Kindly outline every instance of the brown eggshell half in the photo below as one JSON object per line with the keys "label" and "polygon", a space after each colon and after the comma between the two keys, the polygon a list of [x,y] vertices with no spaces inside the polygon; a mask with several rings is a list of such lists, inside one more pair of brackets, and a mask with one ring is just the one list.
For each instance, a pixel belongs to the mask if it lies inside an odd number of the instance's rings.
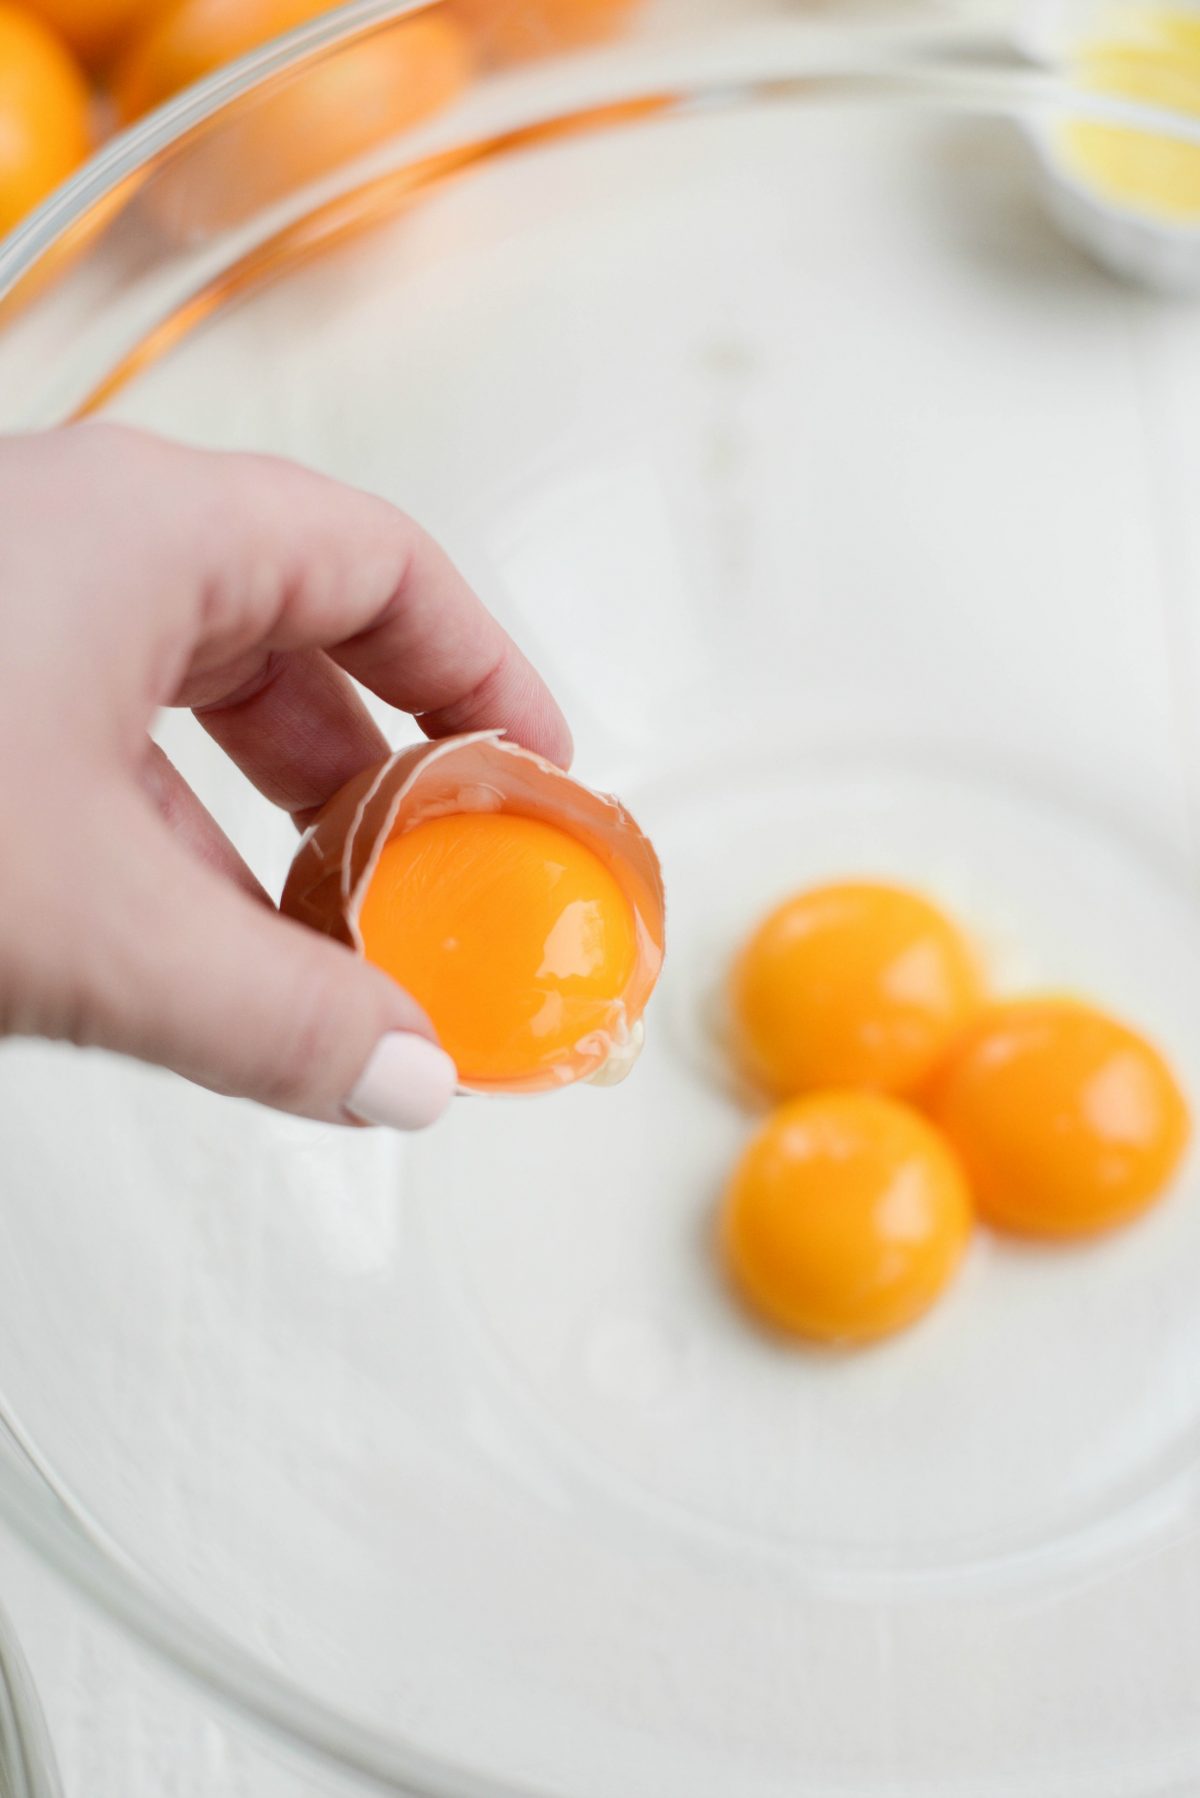
{"label": "brown eggshell half", "polygon": [[[657,981],[665,951],[665,898],[660,866],[652,845],[616,798],[589,790],[551,763],[495,733],[478,733],[405,748],[354,778],[328,801],[303,837],[287,877],[281,901],[282,913],[363,953],[358,920],[364,896],[386,842],[427,819],[456,812],[502,811],[535,818],[567,830],[598,855],[625,893],[637,922],[638,958],[624,997],[627,1024],[635,1030]],[[602,1077],[610,1052],[614,1064],[630,1059],[629,1042],[582,1053],[570,1075],[560,1066],[512,1082],[492,1083],[472,1090],[529,1092],[555,1089],[573,1079]]]}

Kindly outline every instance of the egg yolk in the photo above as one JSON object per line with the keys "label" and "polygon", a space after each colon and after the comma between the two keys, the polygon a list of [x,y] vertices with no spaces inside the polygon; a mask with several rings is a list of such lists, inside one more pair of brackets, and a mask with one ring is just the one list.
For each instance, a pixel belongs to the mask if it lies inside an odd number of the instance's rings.
{"label": "egg yolk", "polygon": [[980,978],[967,944],[952,922],[916,893],[883,884],[836,884],[804,892],[788,900],[765,920],[744,947],[733,968],[730,997],[737,1050],[751,1076],[780,1098],[822,1087],[851,1087],[903,1094],[921,1083],[980,1000]]}
{"label": "egg yolk", "polygon": [[[1079,176],[1113,200],[1149,214],[1182,221],[1200,219],[1200,146],[1178,137],[1078,117],[1064,125],[1062,149]],[[1087,45],[1078,59],[1074,80],[1084,91],[1159,107],[1191,117],[1200,116],[1200,21],[1195,14],[1144,9],[1125,36]]]}
{"label": "egg yolk", "polygon": [[995,1225],[1031,1235],[1067,1237],[1094,1232],[1124,1222],[1144,1210],[1165,1188],[1183,1155],[1190,1129],[1187,1104],[1165,1060],[1142,1036],[1095,1009],[1067,1000],[1031,1000],[994,1007],[970,1030],[932,1086],[926,1103],[933,1120],[945,1131],[965,1165],[980,1213]]}
{"label": "egg yolk", "polygon": [[728,1268],[739,1291],[765,1320],[791,1333],[825,1342],[860,1343],[890,1334],[912,1323],[930,1307],[957,1269],[971,1230],[971,1208],[963,1175],[952,1152],[926,1121],[900,1102],[870,1094],[834,1093],[794,1100],[777,1109],[747,1148],[728,1187],[723,1216],[723,1244]]}
{"label": "egg yolk", "polygon": [[365,895],[358,920],[366,956],[402,984],[423,1005],[466,1084],[513,1083],[559,1068],[574,1074],[582,1060],[599,1068],[628,1025],[623,999],[638,958],[634,913],[616,878],[591,849],[568,833],[541,820],[505,813],[452,814],[424,821],[386,844]]}

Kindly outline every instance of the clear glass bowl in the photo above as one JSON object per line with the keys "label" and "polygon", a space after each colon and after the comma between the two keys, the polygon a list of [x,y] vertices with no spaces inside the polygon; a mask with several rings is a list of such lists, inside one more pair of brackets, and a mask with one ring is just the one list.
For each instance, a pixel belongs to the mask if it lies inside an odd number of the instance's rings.
{"label": "clear glass bowl", "polygon": [[[0,1049],[0,1391],[19,1454],[0,1458],[0,1507],[57,1568],[193,1680],[337,1774],[420,1795],[771,1798],[785,1792],[1162,1795],[1200,1782],[1200,1178],[1129,1233],[1062,1255],[980,1238],[956,1294],[909,1338],[852,1358],[789,1352],[760,1338],[726,1302],[709,1247],[714,1200],[748,1125],[708,1045],[711,990],[737,931],[780,889],[854,870],[906,877],[946,897],[986,943],[1000,984],[1080,987],[1144,1023],[1200,1095],[1200,925],[1196,915],[1200,329],[1196,314],[1101,276],[1049,222],[1033,138],[1062,93],[1010,13],[845,17],[799,4],[662,4],[636,37],[482,78],[448,113],[324,169],[272,161],[263,147],[282,94],[303,99],[356,33],[394,30],[397,7],[354,5],[214,78],[115,144],[0,254],[0,426],[16,429],[95,411],[204,443],[289,453],[399,500],[438,534],[546,671],[573,718],[582,776],[623,792],[662,848],[672,905],[672,949],[643,1064],[627,1087],[519,1105],[465,1104],[429,1139],[407,1144],[281,1120],[109,1058],[18,1042]],[[261,877],[280,889],[291,833],[179,717],[163,738]]]}

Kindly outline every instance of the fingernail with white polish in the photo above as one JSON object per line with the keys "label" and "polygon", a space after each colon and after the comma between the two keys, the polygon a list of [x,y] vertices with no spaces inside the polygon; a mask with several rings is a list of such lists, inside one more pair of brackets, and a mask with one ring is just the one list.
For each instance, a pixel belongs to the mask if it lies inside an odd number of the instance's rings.
{"label": "fingernail with white polish", "polygon": [[357,1084],[345,1102],[346,1110],[359,1120],[403,1131],[419,1131],[435,1123],[448,1107],[457,1086],[457,1071],[450,1055],[424,1037],[410,1032],[395,1032],[384,1036],[377,1044]]}

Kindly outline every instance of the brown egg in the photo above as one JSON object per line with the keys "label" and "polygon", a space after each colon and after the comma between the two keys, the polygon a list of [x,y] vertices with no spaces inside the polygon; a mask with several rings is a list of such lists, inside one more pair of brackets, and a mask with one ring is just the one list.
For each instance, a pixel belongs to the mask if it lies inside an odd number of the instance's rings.
{"label": "brown egg", "polygon": [[339,940],[393,975],[423,1005],[458,1068],[463,1088],[481,1092],[539,1092],[585,1079],[613,1081],[629,1070],[640,1046],[643,1012],[658,978],[664,954],[665,904],[659,862],[649,841],[617,800],[584,787],[555,766],[492,732],[405,749],[358,776],[328,802],[300,844],[281,899],[284,913]]}

